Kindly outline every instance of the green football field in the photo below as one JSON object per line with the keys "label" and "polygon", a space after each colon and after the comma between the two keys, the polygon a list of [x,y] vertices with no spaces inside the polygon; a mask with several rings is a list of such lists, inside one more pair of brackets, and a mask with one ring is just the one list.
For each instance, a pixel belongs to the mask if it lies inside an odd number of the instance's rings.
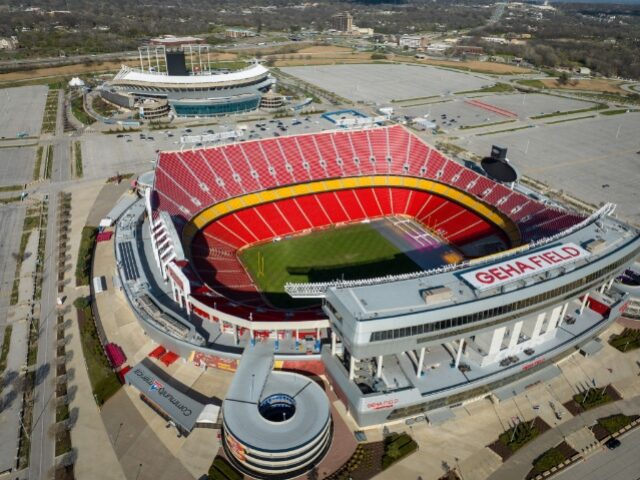
{"label": "green football field", "polygon": [[274,306],[282,308],[299,307],[317,303],[317,300],[294,300],[284,292],[284,284],[288,282],[320,282],[341,279],[349,280],[412,272],[419,270],[418,266],[406,255],[380,233],[370,224],[359,224],[313,232],[307,235],[255,246],[240,252],[239,257],[255,282]]}

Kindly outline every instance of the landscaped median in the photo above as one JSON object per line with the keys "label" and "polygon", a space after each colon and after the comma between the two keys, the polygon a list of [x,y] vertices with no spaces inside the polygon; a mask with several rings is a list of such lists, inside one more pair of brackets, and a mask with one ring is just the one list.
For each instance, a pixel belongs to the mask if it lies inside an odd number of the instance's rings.
{"label": "landscaped median", "polygon": [[550,472],[554,473],[568,466],[582,458],[576,450],[575,450],[564,441],[548,450],[534,460],[532,469],[526,477],[527,480],[536,479],[540,477],[547,477],[550,475],[545,472]]}
{"label": "landscaped median", "polygon": [[632,351],[640,347],[640,330],[625,328],[621,334],[615,334],[611,336],[608,342],[613,347],[622,352]]}
{"label": "landscaped median", "polygon": [[638,426],[640,417],[637,415],[628,416],[623,414],[615,414],[610,416],[601,418],[598,419],[596,424],[592,427],[592,431],[598,441],[603,442],[613,436],[617,436],[625,431]]}
{"label": "landscaped median", "polygon": [[519,421],[516,425],[502,433],[498,440],[487,446],[502,458],[503,462],[507,460],[511,455],[543,433],[551,428],[550,426],[539,417],[535,417],[533,420],[529,420],[525,422]]}
{"label": "landscaped median", "polygon": [[113,370],[105,354],[104,349],[99,337],[89,299],[84,297],[80,297],[73,303],[77,310],[80,333],[80,337],[85,361],[92,389],[96,402],[100,407],[122,386],[116,374]]}
{"label": "landscaped median", "polygon": [[97,232],[97,228],[92,226],[85,226],[82,231],[77,263],[76,270],[76,286],[89,286],[91,265]]}
{"label": "landscaped median", "polygon": [[224,458],[220,456],[216,456],[208,472],[208,476],[209,480],[241,480],[245,477],[240,473]]}
{"label": "landscaped median", "polygon": [[383,442],[378,442],[362,443],[358,445],[355,451],[348,461],[339,469],[326,478],[329,480],[339,480],[373,478],[382,471],[418,450],[418,446],[408,433],[393,433],[385,438]]}
{"label": "landscaped median", "polygon": [[591,409],[622,398],[615,388],[610,385],[607,385],[603,387],[594,387],[573,396],[572,400],[565,403],[563,405],[572,415],[576,416],[587,410]]}
{"label": "landscaped median", "polygon": [[534,116],[530,117],[532,120],[549,118],[566,115],[582,113],[600,110],[606,110],[609,106],[605,103],[599,103],[594,106],[582,109],[565,111],[558,111],[551,113]]}

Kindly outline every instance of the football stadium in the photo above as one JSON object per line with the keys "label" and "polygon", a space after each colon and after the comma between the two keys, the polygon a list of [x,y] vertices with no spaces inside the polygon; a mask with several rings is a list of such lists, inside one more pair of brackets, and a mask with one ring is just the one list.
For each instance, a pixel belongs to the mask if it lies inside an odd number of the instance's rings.
{"label": "football stadium", "polygon": [[[628,308],[629,293],[619,288],[616,280],[640,254],[640,232],[615,218],[615,206],[608,203],[595,212],[576,212],[519,184],[502,184],[451,159],[401,125],[371,128],[329,131],[158,153],[153,184],[117,223],[115,245],[120,279],[131,305],[149,337],[196,365],[237,370],[243,355],[260,347],[272,351],[274,368],[325,375],[357,425],[366,427],[423,415],[434,424],[452,417],[451,407],[489,396],[500,402],[560,373],[557,362],[578,349],[588,356],[602,347],[595,338]],[[233,431],[236,441],[245,434]],[[327,433],[323,422],[318,435]]]}

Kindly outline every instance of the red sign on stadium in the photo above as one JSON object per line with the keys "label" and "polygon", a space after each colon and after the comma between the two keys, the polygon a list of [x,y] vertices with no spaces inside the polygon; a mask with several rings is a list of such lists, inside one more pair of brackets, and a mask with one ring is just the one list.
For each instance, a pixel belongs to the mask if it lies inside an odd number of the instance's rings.
{"label": "red sign on stadium", "polygon": [[582,258],[588,257],[590,253],[574,243],[566,243],[524,255],[516,258],[462,274],[463,279],[476,289],[483,290],[494,288],[513,281],[543,272],[550,269],[569,263]]}

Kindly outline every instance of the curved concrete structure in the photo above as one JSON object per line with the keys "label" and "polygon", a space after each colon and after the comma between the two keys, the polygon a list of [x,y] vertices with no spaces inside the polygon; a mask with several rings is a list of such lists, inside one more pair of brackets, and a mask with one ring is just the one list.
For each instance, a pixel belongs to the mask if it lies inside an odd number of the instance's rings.
{"label": "curved concrete structure", "polygon": [[287,372],[272,372],[273,354],[269,348],[261,344],[246,350],[223,404],[224,447],[239,468],[253,476],[266,477],[292,478],[312,468],[327,451],[331,440],[331,413],[328,399],[320,386],[310,379],[299,374]]}

